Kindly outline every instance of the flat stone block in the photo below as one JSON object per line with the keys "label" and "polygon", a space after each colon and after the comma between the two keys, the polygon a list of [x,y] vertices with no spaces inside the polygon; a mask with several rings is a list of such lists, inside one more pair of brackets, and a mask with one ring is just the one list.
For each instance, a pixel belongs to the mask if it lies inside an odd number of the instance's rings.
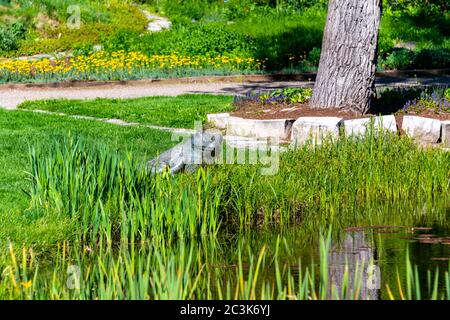
{"label": "flat stone block", "polygon": [[428,144],[433,144],[438,142],[441,136],[441,121],[433,119],[415,116],[404,116],[402,128],[407,135],[411,137],[415,140],[421,143]]}
{"label": "flat stone block", "polygon": [[234,117],[230,116],[228,120],[227,127],[227,132],[226,130],[227,135],[233,135],[247,137],[254,137],[255,135],[255,120],[249,119],[242,119],[244,118]]}
{"label": "flat stone block", "polygon": [[383,116],[368,118],[359,119],[345,120],[344,123],[345,136],[365,136],[368,127],[369,129],[372,124],[376,134],[380,131],[397,133],[396,118],[392,115],[388,116]]}
{"label": "flat stone block", "polygon": [[444,146],[445,147],[450,148],[450,121],[441,121],[442,127],[442,132],[441,139]]}
{"label": "flat stone block", "polygon": [[260,138],[271,138],[269,137],[277,138],[281,140],[286,140],[290,138],[291,129],[294,122],[294,120],[282,119],[275,119],[273,120],[256,120],[254,123],[255,138]]}
{"label": "flat stone block", "polygon": [[217,128],[220,129],[226,129],[228,124],[228,119],[230,118],[230,114],[228,113],[220,113],[216,114],[208,114],[207,116],[207,120]]}
{"label": "flat stone block", "polygon": [[259,150],[265,150],[269,149],[273,151],[283,151],[287,150],[286,148],[277,144],[272,144],[269,138],[264,139],[248,138],[240,136],[224,136],[224,141],[227,146],[233,148],[238,149]]}
{"label": "flat stone block", "polygon": [[326,139],[330,139],[334,140],[339,138],[339,127],[344,119],[336,117],[301,117],[295,121],[292,127],[292,133],[291,137],[293,145],[300,145],[305,143],[309,140],[316,144],[320,144]]}
{"label": "flat stone block", "polygon": [[233,136],[239,136],[253,138],[276,138],[280,140],[285,140],[289,139],[290,135],[291,128],[294,120],[284,119],[262,120],[251,119],[247,119],[236,117],[229,117],[227,125],[227,135]]}

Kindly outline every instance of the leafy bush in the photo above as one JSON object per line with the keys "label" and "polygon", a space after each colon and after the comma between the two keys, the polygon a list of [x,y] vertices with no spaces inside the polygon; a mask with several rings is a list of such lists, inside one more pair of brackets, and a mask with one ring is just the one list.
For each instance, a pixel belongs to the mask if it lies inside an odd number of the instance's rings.
{"label": "leafy bush", "polygon": [[170,54],[175,52],[179,54],[192,56],[197,55],[209,55],[213,56],[226,55],[238,55],[242,57],[247,57],[251,56],[251,52],[255,50],[255,40],[250,36],[234,31],[219,24],[206,24],[200,23],[187,26],[177,26],[172,29],[157,33],[149,33],[142,36],[137,32],[133,32],[129,30],[118,31],[104,41],[104,46],[110,51],[124,50],[133,51],[140,51],[149,55],[156,54]]}
{"label": "leafy bush", "polygon": [[392,69],[407,69],[411,68],[414,64],[415,56],[414,52],[408,49],[398,49],[400,50],[395,50],[389,55],[384,59],[381,60],[381,65],[383,68]]}
{"label": "leafy bush", "polygon": [[311,64],[315,65],[319,65],[321,54],[321,49],[316,47],[311,50],[308,56],[308,60]]}
{"label": "leafy bush", "polygon": [[415,64],[417,68],[446,68],[450,67],[450,49],[424,49],[417,52],[415,59]]}
{"label": "leafy bush", "polygon": [[306,88],[285,88],[283,89],[279,89],[268,92],[250,92],[243,96],[234,96],[234,104],[238,104],[247,101],[251,101],[266,104],[271,104],[273,105],[285,103],[305,103],[311,98],[313,93],[312,89]]}
{"label": "leafy bush", "polygon": [[445,48],[425,49],[414,51],[404,48],[395,50],[384,58],[380,58],[380,67],[384,69],[409,69],[420,68],[424,69],[435,68],[446,68],[450,67],[450,50]]}
{"label": "leafy bush", "polygon": [[16,50],[18,49],[20,40],[24,39],[26,31],[25,27],[21,22],[16,22],[9,26],[0,26],[0,51],[5,53]]}

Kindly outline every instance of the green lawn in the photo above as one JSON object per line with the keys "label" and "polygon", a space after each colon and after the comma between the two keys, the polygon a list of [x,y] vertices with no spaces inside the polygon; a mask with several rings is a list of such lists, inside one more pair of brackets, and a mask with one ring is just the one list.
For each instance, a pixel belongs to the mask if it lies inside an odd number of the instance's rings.
{"label": "green lawn", "polygon": [[79,120],[63,117],[17,111],[7,111],[0,109],[0,165],[1,169],[0,174],[0,242],[7,239],[20,243],[21,242],[38,244],[64,238],[72,231],[72,225],[68,219],[64,220],[59,217],[40,219],[36,213],[28,211],[29,202],[24,190],[28,191],[29,187],[26,173],[29,169],[28,150],[28,145],[39,145],[46,146],[59,137],[67,136],[70,130],[71,134],[83,136],[86,140],[105,144],[124,153],[130,151],[141,161],[149,160],[159,152],[164,151],[172,145],[170,133],[141,127],[124,127],[93,121]]}
{"label": "green lawn", "polygon": [[19,108],[31,110],[45,110],[55,112],[60,112],[73,115],[83,115],[101,118],[111,118],[124,120],[124,121],[178,128],[193,128],[194,124],[194,120],[205,122],[207,113],[215,113],[233,110],[231,96],[199,95],[181,95],[174,97],[150,97],[134,99],[98,99],[89,101],[87,100],[61,100],[31,101],[23,103]]}

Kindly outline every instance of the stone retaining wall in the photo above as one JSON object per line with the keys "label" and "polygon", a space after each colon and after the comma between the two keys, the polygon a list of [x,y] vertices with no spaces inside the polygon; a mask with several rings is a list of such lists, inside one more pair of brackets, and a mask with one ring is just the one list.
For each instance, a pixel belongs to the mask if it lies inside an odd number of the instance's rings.
{"label": "stone retaining wall", "polygon": [[[232,116],[226,112],[220,114],[208,114],[208,120],[214,127],[225,130],[227,135],[258,139],[271,137],[287,143],[291,142],[296,145],[305,143],[306,141],[311,140],[319,144],[326,138],[337,139],[343,136],[357,136],[364,137],[368,128],[372,127],[376,135],[379,131],[399,133],[395,117],[393,115],[347,120],[335,117],[301,117],[297,119],[280,119],[268,120],[246,119]],[[404,115],[400,133],[401,132],[409,136],[419,143],[425,145],[431,145],[438,144],[446,147],[450,147],[450,121],[443,121],[417,116]]]}

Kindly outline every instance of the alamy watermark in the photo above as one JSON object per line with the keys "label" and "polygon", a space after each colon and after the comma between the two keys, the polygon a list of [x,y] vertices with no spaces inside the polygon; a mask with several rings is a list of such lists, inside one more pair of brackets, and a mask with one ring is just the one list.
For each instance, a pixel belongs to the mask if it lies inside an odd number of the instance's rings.
{"label": "alamy watermark", "polygon": [[81,27],[81,9],[80,5],[71,5],[67,7],[67,12],[69,15],[67,22],[67,27],[70,29],[80,29]]}

